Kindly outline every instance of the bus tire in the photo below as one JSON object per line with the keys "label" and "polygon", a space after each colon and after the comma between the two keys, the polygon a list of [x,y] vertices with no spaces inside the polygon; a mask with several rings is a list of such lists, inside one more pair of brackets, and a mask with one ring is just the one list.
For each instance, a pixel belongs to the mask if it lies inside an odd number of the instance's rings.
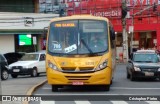
{"label": "bus tire", "polygon": [[102,85],[102,90],[105,91],[109,91],[110,89],[110,85]]}
{"label": "bus tire", "polygon": [[58,86],[54,85],[52,85],[52,92],[57,92],[58,90]]}
{"label": "bus tire", "polygon": [[113,78],[110,83],[111,86],[113,83]]}

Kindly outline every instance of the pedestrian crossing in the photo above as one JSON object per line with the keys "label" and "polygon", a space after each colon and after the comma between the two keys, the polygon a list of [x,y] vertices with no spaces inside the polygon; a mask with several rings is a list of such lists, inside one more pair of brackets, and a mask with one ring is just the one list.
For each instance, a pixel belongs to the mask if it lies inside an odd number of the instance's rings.
{"label": "pedestrian crossing", "polygon": [[63,101],[64,102],[60,101],[40,101],[40,103],[38,104],[64,104],[65,103],[66,104],[160,104],[160,101],[72,101],[73,102],[71,103],[71,101]]}

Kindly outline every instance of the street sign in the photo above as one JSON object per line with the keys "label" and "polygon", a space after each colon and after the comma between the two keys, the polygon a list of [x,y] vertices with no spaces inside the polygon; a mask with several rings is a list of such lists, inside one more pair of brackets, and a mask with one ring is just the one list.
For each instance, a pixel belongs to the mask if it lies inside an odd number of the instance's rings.
{"label": "street sign", "polygon": [[34,25],[34,18],[30,17],[25,17],[24,20],[25,18],[24,23],[25,24],[23,25],[28,26],[30,27]]}

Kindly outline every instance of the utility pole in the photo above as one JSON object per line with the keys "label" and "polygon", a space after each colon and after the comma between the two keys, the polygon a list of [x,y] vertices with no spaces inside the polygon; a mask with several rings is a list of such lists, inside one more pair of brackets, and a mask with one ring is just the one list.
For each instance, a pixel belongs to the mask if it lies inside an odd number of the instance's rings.
{"label": "utility pole", "polygon": [[130,53],[133,53],[133,43],[134,31],[134,16],[132,16],[132,31],[130,32],[132,32],[131,36],[130,47]]}
{"label": "utility pole", "polygon": [[127,10],[128,12],[127,4],[126,0],[122,0],[122,20],[123,34],[122,32],[123,36],[123,61],[126,62],[128,61],[128,37],[126,29],[126,20]]}
{"label": "utility pole", "polygon": [[[132,15],[132,32],[131,36],[130,49],[130,53],[134,52],[133,51],[133,44],[134,30],[134,18],[135,16],[140,14],[145,11],[150,9],[153,8],[153,12],[157,11],[157,6],[159,6],[159,4],[154,3],[154,4],[145,8],[144,9],[137,12]],[[132,12],[133,14],[133,10],[132,8]]]}

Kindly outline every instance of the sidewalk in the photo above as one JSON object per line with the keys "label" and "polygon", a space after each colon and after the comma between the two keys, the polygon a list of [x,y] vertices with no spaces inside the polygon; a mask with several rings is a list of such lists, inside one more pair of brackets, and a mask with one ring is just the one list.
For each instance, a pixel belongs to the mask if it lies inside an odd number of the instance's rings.
{"label": "sidewalk", "polygon": [[[2,95],[25,95],[29,92],[30,93],[32,92],[29,90],[33,89],[33,86],[38,85],[40,83],[45,81],[46,80],[46,76],[34,77],[27,76],[23,77],[19,77],[15,79],[11,78],[9,78],[9,79],[5,81],[1,81]],[[2,104],[22,104],[22,102],[15,101],[13,102],[3,101]]]}

